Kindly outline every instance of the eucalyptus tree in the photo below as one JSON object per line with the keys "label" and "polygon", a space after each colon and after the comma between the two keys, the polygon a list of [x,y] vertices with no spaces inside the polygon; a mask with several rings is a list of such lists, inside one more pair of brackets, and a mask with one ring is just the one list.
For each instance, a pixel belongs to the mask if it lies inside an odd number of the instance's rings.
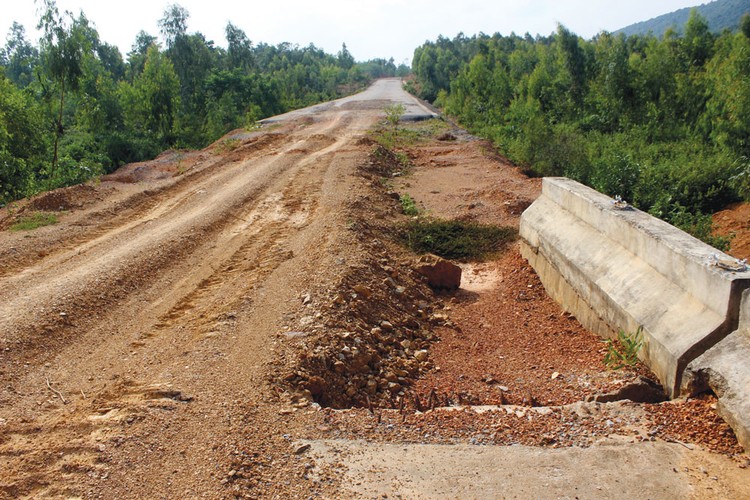
{"label": "eucalyptus tree", "polygon": [[17,22],[13,22],[6,39],[6,43],[0,55],[4,59],[5,73],[8,78],[19,87],[23,88],[27,86],[32,82],[35,67],[38,65],[39,54],[37,49],[30,43],[26,37],[25,27]]}
{"label": "eucalyptus tree", "polygon": [[85,54],[90,48],[90,42],[85,35],[85,26],[68,11],[61,15],[54,0],[42,0],[41,13],[38,28],[42,31],[41,48],[42,71],[50,78],[56,89],[46,89],[59,94],[59,102],[54,127],[54,138],[53,155],[51,167],[52,172],[56,171],[58,160],[60,139],[64,132],[63,121],[66,93],[78,89],[83,72],[83,63]]}

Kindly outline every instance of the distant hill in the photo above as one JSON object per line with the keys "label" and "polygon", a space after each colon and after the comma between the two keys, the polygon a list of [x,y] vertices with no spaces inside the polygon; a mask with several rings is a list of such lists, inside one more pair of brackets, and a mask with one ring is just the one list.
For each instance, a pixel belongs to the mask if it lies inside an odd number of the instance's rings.
{"label": "distant hill", "polygon": [[[718,33],[725,29],[734,30],[738,29],[741,18],[746,13],[750,13],[750,0],[717,0],[712,2],[696,6],[699,12],[707,21],[711,31]],[[614,32],[616,34],[622,33],[626,35],[644,35],[650,32],[659,38],[671,27],[680,33],[688,20],[691,8],[684,8],[655,18],[628,26]]]}

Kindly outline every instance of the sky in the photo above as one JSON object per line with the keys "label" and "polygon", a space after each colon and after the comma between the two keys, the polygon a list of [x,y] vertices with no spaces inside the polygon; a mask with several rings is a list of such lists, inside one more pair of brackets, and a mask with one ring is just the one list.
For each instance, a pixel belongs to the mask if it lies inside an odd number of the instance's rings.
{"label": "sky", "polygon": [[[403,62],[410,64],[414,49],[427,40],[434,40],[440,35],[452,38],[462,31],[467,37],[481,32],[488,34],[551,34],[559,22],[583,38],[590,38],[603,30],[611,31],[682,8],[700,5],[708,0],[379,0],[358,1],[352,0],[243,0],[134,0],[114,2],[110,0],[56,0],[60,11],[71,11],[76,17],[81,10],[95,26],[102,40],[119,47],[124,57],[130,50],[137,34],[141,29],[152,35],[159,35],[157,23],[170,3],[178,3],[190,12],[188,32],[200,32],[218,46],[226,47],[224,29],[228,21],[244,30],[253,43],[262,42],[274,45],[285,42],[306,46],[312,43],[330,53],[337,53],[344,42],[357,61],[393,57],[397,65]],[[27,36],[35,45],[40,35],[36,29],[38,0],[4,0],[0,15],[0,44],[5,46],[5,38],[14,20],[26,27]]]}

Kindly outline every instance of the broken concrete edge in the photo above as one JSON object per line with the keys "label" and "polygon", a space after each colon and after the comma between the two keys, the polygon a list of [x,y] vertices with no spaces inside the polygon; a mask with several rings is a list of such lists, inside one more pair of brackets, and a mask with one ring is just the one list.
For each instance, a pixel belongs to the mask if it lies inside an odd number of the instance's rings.
{"label": "broken concrete edge", "polygon": [[726,260],[730,257],[670,225],[636,209],[618,210],[610,198],[572,180],[561,178],[544,178],[541,196],[522,214],[520,231],[522,253],[536,271],[551,296],[589,328],[606,337],[612,337],[617,330],[632,332],[643,325],[645,344],[640,356],[657,375],[671,397],[679,395],[683,372],[687,365],[737,328],[742,291],[750,286],[750,272],[730,272],[708,264],[712,255]]}
{"label": "broken concrete edge", "polygon": [[743,292],[741,317],[738,329],[729,335],[689,364],[686,369],[681,392],[692,395],[711,389],[718,397],[717,411],[732,428],[739,442],[747,452],[750,448],[750,289]]}

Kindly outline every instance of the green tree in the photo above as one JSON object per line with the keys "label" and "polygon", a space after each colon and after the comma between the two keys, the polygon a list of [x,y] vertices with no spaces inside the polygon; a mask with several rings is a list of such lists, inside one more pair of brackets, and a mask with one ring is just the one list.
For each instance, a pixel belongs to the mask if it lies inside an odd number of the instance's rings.
{"label": "green tree", "polygon": [[351,69],[355,62],[354,58],[348,50],[346,44],[342,43],[342,48],[337,55],[338,66],[346,70]]}
{"label": "green tree", "polygon": [[121,91],[125,113],[125,117],[128,127],[142,137],[152,135],[160,146],[168,146],[174,143],[175,137],[175,124],[179,107],[179,81],[170,60],[155,46],[151,46],[148,50],[143,72],[136,78],[132,86],[124,83]]}
{"label": "green tree", "polygon": [[52,167],[53,173],[57,166],[59,150],[59,141],[64,132],[63,120],[66,92],[77,90],[83,71],[83,64],[84,54],[88,51],[84,19],[75,20],[69,11],[61,17],[54,0],[42,0],[43,12],[37,27],[43,31],[42,46],[41,52],[43,68],[56,85],[59,96],[59,103],[55,127]]}
{"label": "green tree", "polygon": [[43,157],[47,153],[44,115],[38,104],[27,93],[20,90],[8,79],[0,73],[0,205],[31,193],[34,189],[37,177],[40,173]]}
{"label": "green tree", "polygon": [[225,34],[228,46],[227,49],[228,65],[227,69],[240,68],[248,70],[254,67],[254,60],[252,52],[252,43],[243,30],[228,22],[225,28]]}
{"label": "green tree", "polygon": [[162,17],[158,22],[160,32],[164,38],[168,49],[173,47],[176,41],[187,34],[187,22],[190,16],[189,12],[185,8],[178,4],[169,4],[165,10]]}
{"label": "green tree", "polygon": [[741,31],[745,36],[745,37],[750,38],[750,14],[746,14],[744,15],[743,15],[740,23],[740,27]]}
{"label": "green tree", "polygon": [[681,41],[688,65],[695,67],[701,67],[711,58],[714,44],[714,37],[710,31],[708,24],[705,18],[701,16],[695,7],[690,12],[689,19],[685,26],[685,33]]}
{"label": "green tree", "polygon": [[135,78],[142,73],[145,65],[146,57],[148,50],[152,45],[158,47],[157,38],[141,30],[137,35],[129,53],[127,55],[127,70],[126,72],[128,80],[132,83]]}
{"label": "green tree", "polygon": [[708,99],[702,121],[709,134],[714,141],[732,151],[735,155],[750,158],[750,40],[742,34],[737,34],[724,41],[715,55],[707,65]]}
{"label": "green tree", "polygon": [[5,62],[5,75],[18,86],[22,88],[28,86],[33,80],[34,69],[38,62],[39,55],[37,49],[33,47],[26,37],[25,29],[21,24],[14,22],[10,29],[6,39],[6,44],[4,48],[1,52]]}
{"label": "green tree", "polygon": [[579,38],[562,25],[558,23],[556,41],[563,66],[568,75],[570,84],[569,89],[569,93],[570,97],[577,109],[580,109],[586,89],[586,66],[585,55],[579,44]]}

